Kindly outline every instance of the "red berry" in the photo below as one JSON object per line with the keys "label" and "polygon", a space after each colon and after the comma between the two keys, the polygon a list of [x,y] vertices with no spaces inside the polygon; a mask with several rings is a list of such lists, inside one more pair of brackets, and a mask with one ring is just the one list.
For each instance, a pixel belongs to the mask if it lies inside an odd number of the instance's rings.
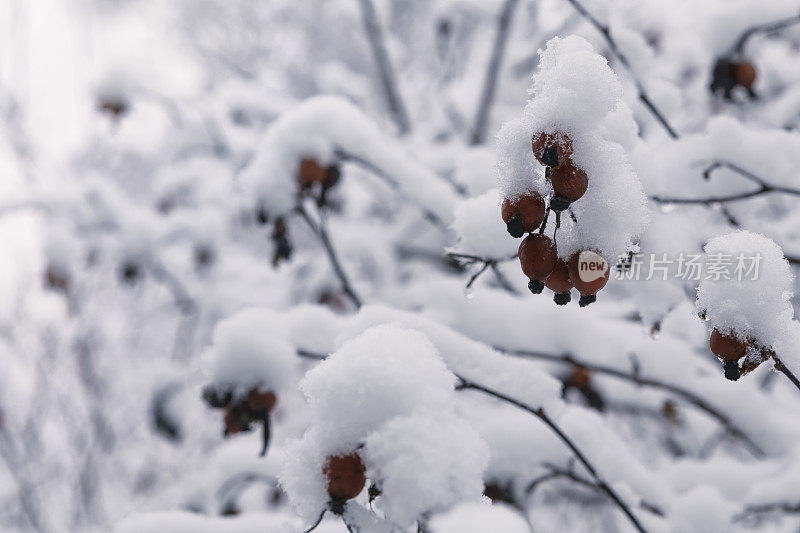
{"label": "red berry", "polygon": [[590,370],[583,366],[577,365],[573,367],[568,380],[569,384],[579,389],[584,389],[590,385],[591,375]]}
{"label": "red berry", "polygon": [[224,417],[225,435],[230,435],[242,432],[249,431],[252,420],[246,409],[239,403],[235,403],[228,406],[225,411]]}
{"label": "red berry", "polygon": [[323,473],[326,477],[328,482],[327,489],[329,496],[334,499],[344,501],[354,498],[362,491],[366,483],[365,468],[361,459],[357,452],[342,456],[329,456],[323,468]]}
{"label": "red berry", "polygon": [[532,140],[532,149],[535,157],[542,165],[550,167],[556,167],[568,161],[573,152],[572,141],[568,135],[560,132],[550,133],[539,132],[533,135]]}
{"label": "red berry", "polygon": [[571,301],[571,296],[570,292],[573,286],[569,273],[568,263],[559,257],[556,262],[553,270],[547,278],[545,282],[546,287],[554,292],[554,300],[557,305],[565,305]]}
{"label": "red berry", "polygon": [[726,362],[735,362],[744,357],[747,351],[748,343],[740,339],[735,334],[725,335],[715,328],[712,332],[710,339],[710,346],[711,350],[717,357]]}
{"label": "red berry", "polygon": [[551,208],[556,212],[562,211],[568,207],[571,203],[576,201],[582,197],[586,191],[588,186],[588,178],[585,172],[581,169],[576,167],[572,164],[568,163],[553,169],[550,175],[551,182],[554,190],[554,197],[551,203]]}
{"label": "red berry", "polygon": [[298,180],[301,188],[306,189],[310,187],[315,183],[321,183],[325,182],[327,175],[327,169],[319,165],[315,159],[305,158],[301,160],[298,173]]}
{"label": "red berry", "polygon": [[262,391],[259,389],[252,389],[248,395],[247,402],[249,408],[253,411],[271,411],[275,406],[277,399],[275,394],[270,391]]}
{"label": "red berry", "polygon": [[557,259],[556,249],[551,239],[544,234],[534,233],[527,236],[520,245],[518,252],[521,267],[524,273],[530,280],[528,287],[535,294],[541,293],[544,286],[544,282],[553,270]]}
{"label": "red berry", "polygon": [[596,301],[596,293],[600,291],[606,284],[609,278],[610,270],[608,263],[602,256],[592,251],[585,250],[576,252],[571,256],[568,266],[570,279],[575,287],[581,295],[579,303],[582,307],[586,306]]}
{"label": "red berry", "polygon": [[737,84],[749,90],[751,90],[756,77],[756,71],[752,63],[748,61],[741,61],[734,64],[734,76],[736,84]]}
{"label": "red berry", "polygon": [[513,237],[517,238],[521,237],[524,233],[529,233],[535,231],[541,224],[544,218],[545,212],[545,203],[541,195],[535,192],[531,192],[520,196],[513,200],[506,198],[503,202],[501,210],[502,217],[507,226],[508,231]]}

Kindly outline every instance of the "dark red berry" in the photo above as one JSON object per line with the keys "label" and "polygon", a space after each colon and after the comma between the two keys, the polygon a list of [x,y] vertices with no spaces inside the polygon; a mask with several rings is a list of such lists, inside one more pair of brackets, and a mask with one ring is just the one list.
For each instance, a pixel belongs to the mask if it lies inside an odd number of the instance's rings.
{"label": "dark red berry", "polygon": [[276,395],[270,391],[263,391],[259,389],[252,389],[248,395],[247,402],[249,409],[256,412],[264,411],[269,412],[274,408],[277,400]]}
{"label": "dark red berry", "polygon": [[750,91],[756,78],[756,71],[752,63],[748,61],[740,61],[734,64],[734,77],[736,84],[741,86]]}
{"label": "dark red berry", "polygon": [[610,270],[608,263],[603,257],[592,251],[578,251],[573,254],[568,262],[570,280],[581,295],[579,302],[580,306],[584,307],[596,301],[596,293],[600,291],[606,284],[609,278]]}
{"label": "dark red berry", "polygon": [[521,267],[524,273],[530,280],[528,287],[535,294],[541,293],[545,285],[544,282],[553,270],[557,259],[556,249],[552,241],[548,236],[538,233],[534,233],[527,236],[520,245],[518,252]]}
{"label": "dark red berry", "polygon": [[546,287],[554,292],[554,300],[557,305],[565,305],[571,301],[571,296],[570,292],[573,286],[569,273],[568,263],[559,257],[556,262],[553,270],[545,282]]}
{"label": "dark red berry", "polygon": [[503,219],[507,226],[507,230],[513,237],[517,238],[521,237],[524,233],[529,233],[535,231],[541,224],[544,218],[545,212],[545,203],[541,195],[535,192],[531,192],[520,196],[512,200],[507,198],[503,202],[501,209],[501,214]]}
{"label": "dark red berry", "polygon": [[710,339],[710,347],[712,352],[718,357],[725,362],[735,362],[742,358],[746,355],[748,345],[747,341],[742,340],[733,334],[726,335],[715,328],[712,332]]}
{"label": "dark red berry", "polygon": [[363,489],[366,483],[365,468],[361,459],[357,452],[342,456],[329,456],[323,468],[323,473],[327,479],[327,490],[330,497],[335,500],[345,501],[356,497]]}
{"label": "dark red berry", "polygon": [[306,189],[317,183],[323,184],[326,179],[327,175],[327,169],[319,165],[319,163],[314,159],[306,158],[301,160],[298,173],[298,179],[301,189]]}
{"label": "dark red berry", "polygon": [[567,134],[559,132],[549,133],[540,132],[533,135],[532,140],[532,149],[537,161],[543,165],[549,167],[557,167],[569,160],[573,152],[572,142],[570,138]]}
{"label": "dark red berry", "polygon": [[584,171],[570,163],[552,169],[550,177],[554,192],[554,197],[551,201],[550,207],[555,211],[560,212],[567,208],[571,203],[576,201],[582,197],[588,188],[588,177]]}

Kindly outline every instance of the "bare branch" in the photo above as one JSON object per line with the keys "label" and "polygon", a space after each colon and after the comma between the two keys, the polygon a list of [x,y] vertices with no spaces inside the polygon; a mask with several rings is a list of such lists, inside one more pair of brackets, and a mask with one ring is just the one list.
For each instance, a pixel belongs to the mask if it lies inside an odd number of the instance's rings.
{"label": "bare branch", "polygon": [[342,289],[352,302],[359,309],[362,305],[362,301],[355,291],[339,260],[338,255],[328,234],[321,211],[319,225],[314,221],[304,207],[301,202],[297,207],[298,212],[306,222],[312,231],[320,240],[327,254],[332,267],[342,286]]}
{"label": "bare branch", "polygon": [[635,384],[639,386],[650,387],[668,392],[680,398],[706,413],[716,420],[733,436],[739,439],[755,457],[763,457],[765,453],[743,430],[735,425],[732,420],[710,404],[703,398],[693,392],[675,385],[652,378],[644,377],[640,373],[630,374],[612,367],[595,364],[577,359],[569,354],[557,355],[541,352],[509,349],[495,346],[494,349],[509,355],[543,360],[584,367],[592,372],[618,378]]}
{"label": "bare branch", "polygon": [[371,0],[359,0],[365,30],[378,70],[379,77],[392,118],[398,127],[400,133],[404,134],[410,131],[410,122],[406,110],[399,93],[394,71],[385,46],[383,34],[374,5]]}
{"label": "bare branch", "polygon": [[470,139],[470,145],[484,144],[489,121],[491,108],[493,104],[499,77],[500,68],[504,57],[514,11],[519,2],[515,0],[505,0],[498,21],[496,34],[491,55],[484,78],[482,91]]}
{"label": "bare branch", "polygon": [[639,98],[646,107],[666,131],[671,138],[678,139],[679,135],[669,123],[661,111],[657,108],[648,95],[642,83],[636,76],[628,59],[621,50],[611,35],[609,27],[601,23],[583,6],[579,0],[567,0],[580,14],[602,34],[609,46],[612,52],[620,61],[629,72],[637,90]]}
{"label": "bare branch", "polygon": [[800,15],[786,18],[763,24],[753,26],[744,31],[737,40],[732,49],[732,53],[739,56],[743,51],[745,45],[750,38],[759,33],[768,33],[775,32],[795,24],[800,23]]}
{"label": "bare branch", "polygon": [[593,465],[577,446],[549,416],[542,407],[535,408],[500,392],[476,383],[456,374],[456,376],[461,382],[457,389],[462,390],[468,389],[481,392],[519,408],[539,418],[570,450],[575,457],[589,473],[599,489],[607,495],[627,517],[636,530],[642,533],[647,532],[637,518],[623,500],[599,474]]}
{"label": "bare branch", "polygon": [[797,376],[788,369],[783,362],[777,355],[773,353],[771,358],[774,360],[774,364],[775,368],[785,375],[792,383],[794,386],[800,390],[800,380],[798,380]]}

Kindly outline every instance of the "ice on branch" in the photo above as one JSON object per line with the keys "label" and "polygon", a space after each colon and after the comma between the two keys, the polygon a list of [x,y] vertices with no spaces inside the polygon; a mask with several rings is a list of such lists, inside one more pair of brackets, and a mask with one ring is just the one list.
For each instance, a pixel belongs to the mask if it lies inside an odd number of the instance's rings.
{"label": "ice on branch", "polygon": [[223,390],[232,390],[238,394],[244,394],[253,388],[263,388],[274,392],[295,384],[295,367],[297,360],[294,347],[285,338],[283,322],[275,311],[263,309],[253,309],[241,312],[230,318],[222,321],[215,328],[211,346],[204,354],[204,362],[210,382],[213,386]]}
{"label": "ice on branch", "polygon": [[450,221],[455,203],[455,192],[424,165],[417,163],[398,142],[385,133],[356,106],[341,98],[330,96],[321,96],[308,99],[296,107],[286,112],[269,127],[253,160],[239,177],[250,202],[256,202],[271,215],[278,216],[288,213],[294,208],[300,190],[297,178],[300,162],[309,157],[324,166],[336,163],[339,157],[356,159],[370,170],[378,173],[403,195],[444,221]]}
{"label": "ice on branch", "polygon": [[[754,340],[759,346],[770,347],[782,353],[781,347],[787,342],[793,317],[793,309],[791,304],[793,275],[780,247],[770,239],[760,234],[744,231],[738,231],[711,239],[705,247],[707,266],[707,274],[699,285],[696,306],[698,312],[704,315],[712,328],[724,334],[731,334],[743,341]],[[715,263],[725,267],[722,276],[709,275]]]}
{"label": "ice on branch", "polygon": [[[569,204],[569,216],[562,216],[557,234],[558,256],[567,259],[578,250],[596,250],[611,262],[631,248],[634,239],[643,232],[649,220],[645,197],[641,184],[630,163],[628,153],[635,141],[630,133],[637,130],[630,111],[621,99],[622,91],[621,84],[603,56],[596,53],[588,42],[577,36],[550,39],[545,50],[540,51],[540,65],[534,76],[530,99],[520,117],[509,122],[499,132],[497,142],[497,163],[498,183],[505,197],[512,200],[534,192],[549,200],[554,209],[553,197],[564,196],[553,191],[554,180],[547,179],[532,149],[532,140],[541,135],[551,136],[563,147],[562,159],[586,175],[588,188]],[[559,163],[551,165],[554,177]]]}

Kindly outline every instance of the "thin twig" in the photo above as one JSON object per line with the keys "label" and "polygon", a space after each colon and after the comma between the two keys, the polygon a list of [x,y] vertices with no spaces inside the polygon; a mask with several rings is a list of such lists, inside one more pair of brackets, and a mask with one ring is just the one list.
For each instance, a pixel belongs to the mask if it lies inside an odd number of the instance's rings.
{"label": "thin twig", "polygon": [[498,20],[496,34],[490,59],[485,73],[481,95],[470,139],[470,145],[484,144],[491,110],[493,104],[498,83],[500,69],[503,59],[512,21],[514,10],[518,4],[518,0],[505,0]]}
{"label": "thin twig", "polygon": [[580,14],[602,34],[609,46],[612,52],[620,61],[629,72],[637,90],[639,98],[645,106],[657,120],[662,127],[664,128],[671,138],[676,139],[680,137],[658,108],[657,108],[648,95],[641,81],[637,78],[629,61],[612,37],[608,26],[601,23],[583,6],[579,0],[567,0]]}
{"label": "thin twig", "polygon": [[595,468],[585,455],[553,419],[552,420],[542,407],[535,408],[500,392],[476,383],[456,374],[461,383],[458,387],[459,390],[469,389],[481,392],[519,408],[539,418],[570,450],[574,456],[590,474],[599,489],[609,497],[626,516],[633,526],[641,533],[647,532],[637,518],[623,500],[599,474]]}
{"label": "thin twig", "polygon": [[359,0],[364,27],[377,68],[380,80],[391,115],[402,135],[410,131],[410,122],[404,105],[400,96],[393,68],[385,46],[383,32],[372,0]]}
{"label": "thin twig", "polygon": [[744,31],[737,40],[731,51],[736,55],[741,55],[748,40],[755,35],[759,33],[769,33],[783,29],[794,24],[800,23],[800,16],[795,16],[771,22],[753,26]]}
{"label": "thin twig", "polygon": [[792,514],[800,513],[800,503],[784,502],[774,502],[765,504],[751,505],[747,506],[742,512],[733,517],[733,521],[743,521],[754,517],[752,515],[759,515],[775,513]]}
{"label": "thin twig", "polygon": [[720,423],[731,435],[741,440],[755,457],[763,457],[765,453],[743,430],[738,427],[725,415],[700,396],[688,390],[675,385],[637,374],[630,374],[612,367],[608,367],[577,359],[569,354],[557,355],[541,352],[522,350],[514,350],[495,346],[494,349],[509,355],[536,359],[584,367],[592,372],[615,377],[641,386],[655,388],[669,392],[705,412]]}
{"label": "thin twig", "polygon": [[797,376],[788,369],[780,358],[776,354],[772,354],[772,359],[774,360],[774,364],[775,368],[785,375],[792,383],[794,386],[800,390],[800,380],[798,380]]}
{"label": "thin twig", "polygon": [[320,212],[320,220],[319,225],[314,221],[304,207],[301,202],[297,207],[297,210],[313,232],[320,240],[327,254],[332,267],[342,286],[342,290],[350,299],[357,309],[362,306],[362,301],[353,288],[342,266],[328,233],[324,223],[324,219]]}
{"label": "thin twig", "polygon": [[[341,161],[348,161],[354,163],[368,171],[388,184],[393,189],[400,192],[402,189],[399,182],[393,177],[389,175],[383,170],[369,161],[340,149],[335,152],[336,157]],[[449,227],[442,219],[439,215],[417,202],[415,202],[422,212],[426,219],[444,231],[448,231]]]}
{"label": "thin twig", "polygon": [[319,526],[323,519],[326,513],[327,509],[323,509],[315,523],[308,529],[303,532],[306,533],[310,533]]}
{"label": "thin twig", "polygon": [[[762,178],[732,163],[725,161],[716,161],[703,171],[703,176],[705,180],[709,180],[712,173],[716,170],[722,168],[726,168],[736,173],[742,177],[758,185],[758,189],[741,193],[737,193],[728,195],[693,198],[680,198],[657,196],[650,196],[651,200],[658,203],[679,204],[693,204],[712,205],[721,203],[738,201],[770,193],[781,193],[796,196],[800,196],[800,189],[796,189],[788,187],[769,184]],[[737,222],[733,219],[732,223]]]}

